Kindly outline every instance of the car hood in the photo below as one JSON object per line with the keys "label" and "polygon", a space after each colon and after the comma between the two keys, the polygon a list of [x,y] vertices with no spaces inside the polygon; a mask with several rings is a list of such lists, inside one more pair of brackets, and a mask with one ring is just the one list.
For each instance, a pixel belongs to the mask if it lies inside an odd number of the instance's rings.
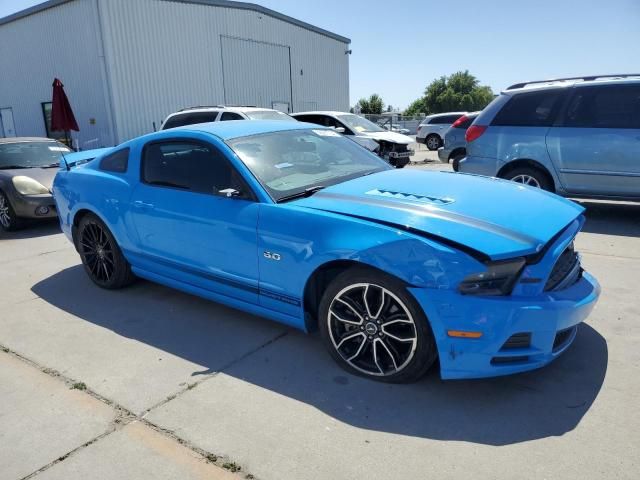
{"label": "car hood", "polygon": [[291,203],[298,207],[311,208],[358,218],[419,233],[470,249],[494,260],[535,254],[584,211],[582,207],[566,199],[538,189],[498,179],[450,172],[428,172],[404,169],[386,171],[362,177],[326,188],[309,197]]}
{"label": "car hood", "polygon": [[385,132],[358,132],[356,135],[376,140],[380,140],[400,144],[409,144],[415,142],[412,138],[402,134],[395,132],[383,131]]}
{"label": "car hood", "polygon": [[18,176],[24,176],[29,177],[37,181],[49,190],[51,191],[53,180],[58,170],[57,166],[49,168],[32,168],[18,169],[0,170],[0,174],[5,177],[10,178]]}

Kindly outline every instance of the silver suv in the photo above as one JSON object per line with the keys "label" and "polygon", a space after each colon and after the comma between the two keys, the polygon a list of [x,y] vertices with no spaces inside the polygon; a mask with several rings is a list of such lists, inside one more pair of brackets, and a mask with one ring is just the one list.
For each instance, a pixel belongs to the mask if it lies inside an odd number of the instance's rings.
{"label": "silver suv", "polygon": [[420,124],[418,128],[416,139],[418,143],[426,144],[427,148],[432,151],[437,150],[442,144],[444,134],[451,125],[459,118],[468,112],[446,112],[427,116]]}
{"label": "silver suv", "polygon": [[249,106],[229,106],[219,105],[217,106],[200,106],[183,109],[177,112],[171,114],[162,122],[161,130],[200,123],[205,123],[218,121],[241,120],[275,120],[296,121],[285,113],[271,109]]}

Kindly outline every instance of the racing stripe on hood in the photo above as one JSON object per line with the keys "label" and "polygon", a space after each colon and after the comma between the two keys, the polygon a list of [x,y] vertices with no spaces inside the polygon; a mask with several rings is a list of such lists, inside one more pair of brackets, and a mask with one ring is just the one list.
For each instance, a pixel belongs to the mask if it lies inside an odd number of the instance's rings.
{"label": "racing stripe on hood", "polygon": [[[540,249],[544,246],[544,242],[534,237],[508,229],[490,222],[441,209],[431,205],[418,205],[403,202],[399,200],[376,198],[364,198],[357,196],[345,194],[320,191],[313,196],[316,198],[323,198],[361,204],[365,205],[382,207],[397,210],[406,213],[414,214],[429,218],[444,220],[463,224],[497,235],[508,238],[519,243],[535,245]],[[321,210],[330,211],[322,208],[318,208]],[[374,218],[370,219],[375,222]]]}

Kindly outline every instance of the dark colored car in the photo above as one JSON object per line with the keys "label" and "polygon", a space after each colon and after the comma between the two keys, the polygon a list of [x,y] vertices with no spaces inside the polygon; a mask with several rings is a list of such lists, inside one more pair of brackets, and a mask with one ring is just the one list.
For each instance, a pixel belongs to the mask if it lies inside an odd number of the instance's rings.
{"label": "dark colored car", "polygon": [[16,230],[24,225],[24,219],[43,218],[51,218],[57,215],[54,201],[51,190],[53,180],[57,172],[61,155],[71,151],[68,147],[54,140],[45,138],[16,137],[0,139],[0,227],[6,231]]}

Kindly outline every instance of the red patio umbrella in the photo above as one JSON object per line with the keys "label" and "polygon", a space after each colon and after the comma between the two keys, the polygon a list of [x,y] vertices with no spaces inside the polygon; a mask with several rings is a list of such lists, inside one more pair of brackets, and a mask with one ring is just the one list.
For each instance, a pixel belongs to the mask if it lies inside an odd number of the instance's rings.
{"label": "red patio umbrella", "polygon": [[51,127],[51,131],[64,131],[67,142],[68,144],[68,134],[69,130],[80,131],[68,99],[64,90],[64,86],[60,80],[55,77],[53,84]]}

